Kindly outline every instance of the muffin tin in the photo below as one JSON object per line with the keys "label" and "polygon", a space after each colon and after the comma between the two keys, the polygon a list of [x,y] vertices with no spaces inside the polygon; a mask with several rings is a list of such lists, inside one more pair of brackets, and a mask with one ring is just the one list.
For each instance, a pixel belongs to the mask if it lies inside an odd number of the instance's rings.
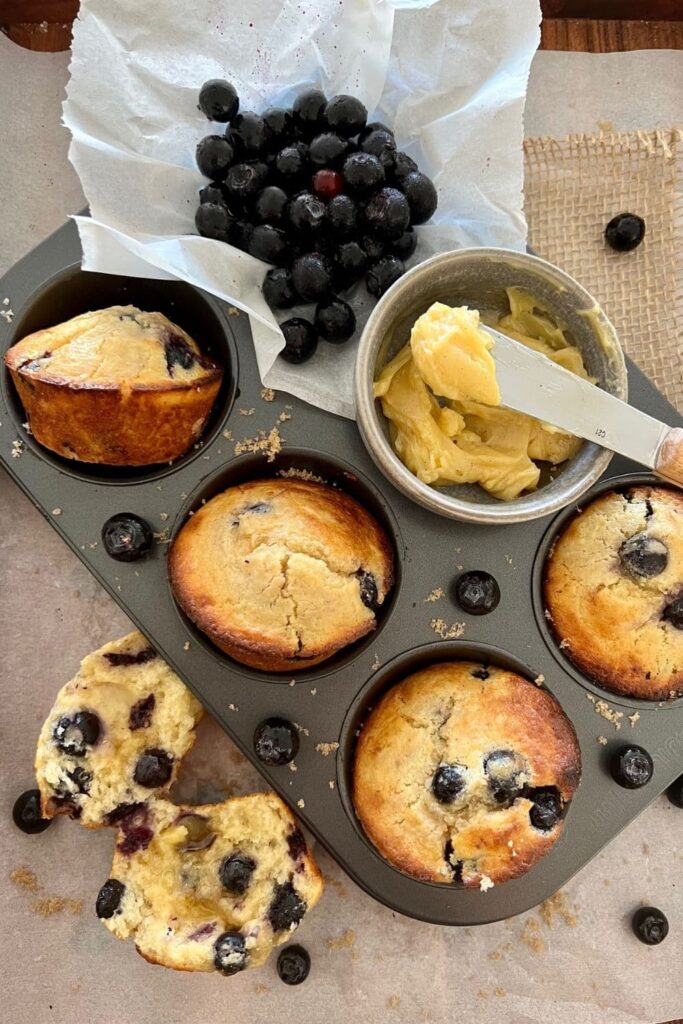
{"label": "muffin tin", "polygon": [[[467,925],[502,919],[529,909],[553,893],[681,773],[683,762],[683,700],[662,704],[613,696],[587,680],[565,658],[545,626],[540,590],[542,564],[549,545],[572,508],[557,516],[498,528],[446,520],[410,502],[382,477],[366,453],[354,423],[333,416],[279,392],[271,402],[263,399],[247,317],[184,283],[83,273],[77,229],[70,222],[16,265],[1,281],[0,300],[8,296],[15,319],[0,323],[1,352],[30,331],[55,324],[88,309],[129,302],[174,318],[229,370],[200,446],[172,465],[129,470],[71,463],[39,447],[25,429],[23,412],[4,367],[0,391],[0,460],[62,537],[186,682],[237,744],[349,874],[366,891],[398,912],[438,924]],[[482,660],[508,667],[534,680],[541,675],[574,724],[582,750],[583,778],[556,847],[524,876],[484,892],[421,882],[404,875],[386,863],[360,829],[351,802],[349,785],[356,732],[376,697],[391,684],[428,662],[460,658]],[[306,470],[351,493],[380,519],[394,542],[398,569],[396,587],[380,612],[377,631],[328,661],[290,677],[244,668],[219,651],[185,618],[173,599],[165,571],[167,545],[193,509],[231,483],[292,470]],[[121,511],[139,514],[158,532],[150,557],[128,564],[113,561],[104,550],[99,533],[106,518]],[[261,766],[252,750],[254,729],[271,715],[291,719],[300,731],[300,748],[294,764],[275,768]],[[475,619],[459,610],[449,596],[449,585],[461,570],[486,569],[497,578],[503,595],[495,612]],[[609,775],[608,762],[615,750],[630,741],[646,748],[654,760],[654,779],[639,791],[620,788]],[[631,403],[676,426],[682,420],[637,368],[629,363]],[[651,478],[617,457],[600,483],[582,500],[603,489]],[[235,444],[276,427],[282,440],[282,452],[234,452]],[[599,700],[623,714],[619,731],[595,710]],[[443,638],[455,623],[465,623],[461,638]],[[439,586],[447,593],[437,601],[425,600]],[[633,728],[627,715],[641,715]]]}

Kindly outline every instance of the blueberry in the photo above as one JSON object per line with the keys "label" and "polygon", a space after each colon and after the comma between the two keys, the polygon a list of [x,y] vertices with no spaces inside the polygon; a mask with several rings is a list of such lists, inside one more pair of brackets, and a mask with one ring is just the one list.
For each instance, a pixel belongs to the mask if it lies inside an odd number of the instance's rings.
{"label": "blueberry", "polygon": [[174,367],[179,365],[182,369],[189,370],[195,363],[198,357],[186,340],[181,334],[173,332],[167,332],[163,339],[166,365],[169,376],[174,377]]}
{"label": "blueberry", "polygon": [[299,749],[299,739],[298,732],[293,724],[284,718],[272,717],[261,722],[254,732],[254,747],[256,755],[262,763],[271,766],[281,766],[293,761]]}
{"label": "blueberry", "polygon": [[392,240],[389,246],[390,252],[405,261],[414,253],[417,243],[417,235],[410,226],[403,234],[396,239]]}
{"label": "blueberry", "polygon": [[281,148],[286,142],[292,138],[294,130],[294,117],[291,111],[283,108],[275,107],[270,107],[263,113],[262,117],[268,133],[268,145],[274,148]]}
{"label": "blueberry", "polygon": [[293,826],[286,838],[290,857],[295,861],[304,856],[307,852],[307,844],[304,836],[302,832],[298,827]]}
{"label": "blueberry", "polygon": [[238,932],[224,932],[216,940],[214,944],[214,965],[217,971],[226,976],[231,976],[243,970],[247,966],[248,956],[244,939]]}
{"label": "blueberry", "polygon": [[329,167],[339,162],[348,153],[349,147],[348,141],[340,135],[334,132],[324,132],[314,137],[310,142],[309,155],[311,164],[318,168]]}
{"label": "blueberry", "polygon": [[333,260],[333,270],[335,283],[343,289],[350,287],[365,274],[368,262],[366,254],[357,242],[347,241],[339,245],[334,253]]}
{"label": "blueberry", "polygon": [[83,757],[87,752],[88,748],[94,746],[100,737],[101,729],[101,722],[99,716],[93,712],[83,711],[77,711],[60,717],[53,727],[52,736],[58,748],[64,753],[74,757]]}
{"label": "blueberry", "polygon": [[471,676],[480,680],[484,681],[490,678],[490,671],[484,666],[479,666],[471,671]]}
{"label": "blueberry", "polygon": [[356,325],[355,315],[351,307],[344,301],[336,296],[324,304],[320,304],[316,307],[314,325],[320,337],[329,342],[340,344],[346,341],[353,335]]}
{"label": "blueberry", "polygon": [[395,154],[392,170],[393,177],[399,182],[411,173],[418,171],[418,166],[416,162],[404,152],[400,151]]}
{"label": "blueberry", "polygon": [[88,772],[83,768],[78,766],[66,773],[78,793],[83,794],[89,794],[93,776],[92,772]]}
{"label": "blueberry", "polygon": [[682,775],[670,785],[666,791],[667,798],[675,806],[683,809],[683,775]]}
{"label": "blueberry", "polygon": [[365,127],[367,120],[367,110],[360,100],[350,95],[341,94],[334,97],[327,103],[324,109],[324,119],[329,127],[343,135],[349,137],[355,136]]}
{"label": "blueberry", "polygon": [[241,205],[254,199],[265,183],[268,172],[267,166],[262,162],[256,161],[251,163],[241,162],[233,165],[227,173],[225,180],[225,186],[228,197]]}
{"label": "blueberry", "polygon": [[236,219],[231,226],[229,237],[229,241],[231,245],[243,251],[248,251],[253,231],[253,225],[246,220]]}
{"label": "blueberry", "polygon": [[340,194],[331,199],[327,206],[327,219],[334,235],[339,238],[348,238],[354,234],[357,229],[358,219],[358,207],[352,198],[344,194]]}
{"label": "blueberry", "polygon": [[155,788],[165,785],[171,777],[173,769],[173,757],[165,751],[157,748],[146,749],[139,757],[134,770],[134,782],[146,788]]}
{"label": "blueberry", "polygon": [[290,882],[286,882],[276,886],[274,890],[272,900],[268,910],[268,918],[274,933],[291,930],[303,919],[308,905],[299,895]]}
{"label": "blueberry", "polygon": [[317,334],[312,324],[304,318],[298,317],[293,317],[279,325],[285,339],[285,348],[278,354],[285,360],[293,364],[299,364],[306,361],[315,353],[318,342]]}
{"label": "blueberry", "polygon": [[459,764],[440,764],[432,778],[431,787],[432,793],[441,804],[452,804],[463,790],[466,784],[466,768]]}
{"label": "blueberry", "polygon": [[390,239],[398,239],[408,228],[410,217],[410,211],[407,199],[399,190],[389,187],[385,187],[376,192],[369,200],[364,211],[365,220],[371,232],[383,238]]}
{"label": "blueberry", "polygon": [[287,262],[290,256],[290,246],[287,236],[283,230],[268,224],[258,224],[252,230],[248,245],[248,252],[253,256],[267,263],[276,264]]}
{"label": "blueberry", "polygon": [[363,152],[369,153],[378,158],[387,172],[391,169],[395,161],[396,151],[396,144],[392,133],[384,129],[377,129],[364,135],[360,143],[360,147]]}
{"label": "blueberry", "polygon": [[97,897],[95,906],[97,917],[101,919],[111,919],[119,910],[120,906],[125,890],[125,885],[120,881],[111,877],[104,883],[99,892]]}
{"label": "blueberry", "polygon": [[382,257],[387,254],[387,244],[384,240],[371,235],[363,235],[360,240],[360,244],[367,256],[369,262],[373,263],[377,261]]}
{"label": "blueberry", "polygon": [[225,204],[221,203],[206,202],[201,204],[198,208],[195,215],[195,225],[200,236],[228,242],[229,233],[233,218]]}
{"label": "blueberry", "polygon": [[305,191],[295,196],[290,202],[287,209],[288,220],[295,232],[302,232],[313,235],[320,231],[326,224],[326,212],[324,202],[311,192]]}
{"label": "blueberry", "polygon": [[668,934],[669,928],[668,920],[665,914],[657,908],[646,906],[637,909],[632,918],[632,929],[637,938],[646,945],[656,945],[662,942]]}
{"label": "blueberry", "polygon": [[232,120],[237,114],[239,107],[239,99],[235,87],[229,82],[219,79],[210,79],[202,85],[199,95],[199,108],[209,120],[224,123]]}
{"label": "blueberry", "polygon": [[549,832],[558,824],[562,815],[562,804],[560,796],[556,788],[552,787],[540,787],[529,791],[529,797],[533,802],[529,812],[530,821],[533,827],[542,832]]}
{"label": "blueberry", "polygon": [[102,530],[102,538],[105,549],[108,555],[118,561],[129,562],[139,559],[148,553],[152,545],[153,535],[151,528],[143,519],[131,513],[119,513],[109,518],[104,524]]}
{"label": "blueberry", "polygon": [[222,183],[213,181],[200,189],[198,194],[200,203],[217,203],[223,205],[226,203],[226,195]]}
{"label": "blueberry", "polygon": [[473,615],[483,615],[492,612],[498,605],[500,598],[500,590],[496,579],[486,571],[470,571],[460,575],[455,581],[454,588],[455,599],[459,606],[466,612]]}
{"label": "blueberry", "polygon": [[241,896],[246,892],[250,884],[256,865],[255,859],[239,852],[226,857],[221,863],[218,870],[220,883],[226,891],[234,895]]}
{"label": "blueberry", "polygon": [[286,985],[297,985],[306,980],[310,971],[311,962],[310,956],[305,948],[297,944],[288,946],[279,953],[277,961],[277,971],[280,978]]}
{"label": "blueberry", "polygon": [[270,269],[265,276],[262,287],[264,299],[271,308],[289,308],[296,303],[297,297],[293,287],[291,274],[288,269],[280,267]]}
{"label": "blueberry", "polygon": [[612,777],[618,784],[627,789],[639,789],[648,783],[652,777],[654,768],[652,759],[647,751],[638,745],[627,745],[619,748],[614,754],[610,762],[610,769]]}
{"label": "blueberry", "polygon": [[676,629],[683,630],[683,594],[682,594],[666,605],[662,613],[662,619],[672,624]]}
{"label": "blueberry", "polygon": [[618,552],[620,561],[623,568],[629,575],[638,579],[651,578],[660,574],[664,571],[668,563],[668,549],[662,541],[642,531],[629,538],[622,543]]}
{"label": "blueberry", "polygon": [[40,793],[38,789],[30,789],[21,794],[16,800],[13,806],[12,817],[16,826],[26,834],[40,834],[51,825],[51,819],[42,818]]}
{"label": "blueberry", "polygon": [[332,269],[330,261],[319,252],[310,252],[297,257],[294,261],[292,267],[292,279],[295,290],[303,302],[317,302],[327,299],[331,293],[332,281]]}
{"label": "blueberry", "polygon": [[139,814],[146,814],[146,809],[144,803],[121,803],[105,815],[105,823],[108,825],[120,824],[125,819],[132,815]]}
{"label": "blueberry", "polygon": [[394,140],[394,134],[393,130],[383,123],[379,122],[368,122],[359,134],[358,141],[359,145],[362,147],[363,142],[374,132],[379,131],[384,133]]}
{"label": "blueberry", "polygon": [[512,803],[521,794],[526,778],[528,767],[525,758],[518,752],[508,749],[497,749],[488,754],[484,759],[483,765],[489,787],[495,801],[502,804]]}
{"label": "blueberry", "polygon": [[344,184],[344,180],[341,174],[329,168],[324,168],[316,172],[312,178],[312,186],[316,195],[325,200],[331,200],[339,196],[343,189]]}
{"label": "blueberry", "polygon": [[378,593],[377,582],[373,574],[359,568],[356,574],[359,580],[360,596],[362,603],[372,611],[376,613],[379,608]]}
{"label": "blueberry", "polygon": [[131,708],[129,713],[128,726],[131,731],[135,731],[141,728],[149,728],[156,701],[155,696],[153,693],[137,701]]}
{"label": "blueberry", "polygon": [[[153,831],[149,824],[149,812],[146,803],[140,803],[129,805],[120,805],[108,816],[112,820],[119,820],[121,832],[117,842],[117,850],[127,856],[146,849],[154,837]],[[124,815],[123,810],[127,807],[131,808]]]}
{"label": "blueberry", "polygon": [[198,144],[196,150],[196,161],[198,169],[204,176],[215,181],[221,181],[225,179],[228,171],[234,160],[236,155],[234,146],[224,135],[207,135]]}
{"label": "blueberry", "polygon": [[137,652],[106,652],[103,656],[106,661],[113,667],[127,667],[137,665],[145,664],[154,659],[158,656],[156,651],[150,647],[146,647]]}
{"label": "blueberry", "polygon": [[257,157],[265,150],[269,136],[269,131],[262,117],[252,111],[244,111],[232,119],[231,126],[231,138],[236,138],[238,142],[237,148],[241,155],[248,157]]}
{"label": "blueberry", "polygon": [[274,169],[283,181],[291,186],[302,179],[306,172],[308,164],[308,149],[303,143],[297,142],[283,148],[275,155]]}
{"label": "blueberry", "polygon": [[255,219],[259,223],[267,222],[279,226],[284,221],[285,209],[289,200],[288,195],[280,188],[276,186],[268,186],[261,191],[257,197],[254,206]]}
{"label": "blueberry", "polygon": [[405,271],[405,266],[401,260],[394,256],[386,255],[372,263],[366,275],[366,287],[369,293],[377,297],[382,296],[402,275]]}
{"label": "blueberry", "polygon": [[630,213],[621,213],[610,220],[605,229],[604,235],[607,242],[613,250],[623,252],[630,251],[637,247],[643,240],[645,232],[645,222],[641,217]]}
{"label": "blueberry", "polygon": [[293,115],[296,124],[303,133],[309,136],[313,135],[325,125],[323,115],[326,105],[326,98],[320,90],[310,89],[299,94],[293,105]]}
{"label": "blueberry", "polygon": [[343,165],[343,177],[350,192],[361,194],[365,194],[370,192],[384,181],[385,173],[382,164],[377,157],[367,153],[357,152],[347,157]]}
{"label": "blueberry", "polygon": [[435,187],[429,178],[419,171],[412,171],[400,179],[400,186],[406,197],[410,210],[410,224],[421,224],[430,219],[437,207],[438,201]]}

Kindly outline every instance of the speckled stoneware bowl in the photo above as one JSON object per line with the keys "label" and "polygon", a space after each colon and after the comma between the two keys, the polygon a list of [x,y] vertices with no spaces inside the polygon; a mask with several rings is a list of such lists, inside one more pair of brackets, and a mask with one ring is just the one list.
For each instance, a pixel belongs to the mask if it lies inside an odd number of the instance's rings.
{"label": "speckled stoneware bowl", "polygon": [[442,254],[415,267],[398,280],[376,305],[361,335],[355,373],[355,395],[359,428],[365,444],[376,465],[399,490],[428,509],[448,517],[477,523],[504,524],[529,520],[550,514],[574,501],[596,482],[609,464],[612,453],[585,441],[574,458],[551,471],[549,466],[543,466],[539,488],[507,503],[496,499],[477,485],[434,486],[421,482],[400,460],[391,446],[388,422],[373,395],[373,382],[384,365],[408,342],[413,322],[435,301],[478,308],[482,313],[500,315],[509,311],[504,288],[514,285],[524,288],[545,303],[566,330],[567,340],[581,350],[588,372],[596,378],[600,387],[623,399],[627,399],[627,377],[623,355],[614,328],[591,295],[570,276],[537,256],[496,248],[469,248]]}

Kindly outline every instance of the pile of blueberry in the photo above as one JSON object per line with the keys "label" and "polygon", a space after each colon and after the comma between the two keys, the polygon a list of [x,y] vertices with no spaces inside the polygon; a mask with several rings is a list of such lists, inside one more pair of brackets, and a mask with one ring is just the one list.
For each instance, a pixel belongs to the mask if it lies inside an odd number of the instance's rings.
{"label": "pile of blueberry", "polygon": [[273,310],[287,309],[299,303],[316,303],[313,321],[293,316],[280,325],[287,342],[281,356],[293,364],[303,362],[315,352],[319,338],[338,345],[348,340],[355,330],[355,315],[348,303],[338,296],[364,277],[368,292],[378,298],[401,276],[417,242],[412,226],[429,220],[437,206],[436,188],[407,154],[397,150],[393,131],[379,122],[367,124],[367,110],[357,98],[343,94],[327,100],[322,92],[311,88],[298,96],[291,110],[272,106],[262,114],[239,110],[239,98],[232,84],[216,78],[205,83],[199,93],[199,108],[210,120],[227,125],[224,134],[210,134],[199,142],[196,155],[198,169],[211,181],[200,190],[196,226],[201,235],[227,242],[272,265],[263,282],[264,299]]}

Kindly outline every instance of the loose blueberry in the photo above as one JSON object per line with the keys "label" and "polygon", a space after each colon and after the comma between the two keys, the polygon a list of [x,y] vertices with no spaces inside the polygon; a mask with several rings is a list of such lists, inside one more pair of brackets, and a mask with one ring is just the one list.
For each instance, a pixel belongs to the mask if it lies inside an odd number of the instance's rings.
{"label": "loose blueberry", "polygon": [[288,220],[295,232],[303,232],[313,236],[325,226],[326,210],[325,205],[321,199],[310,192],[301,192],[290,201],[287,210]]}
{"label": "loose blueberry", "polygon": [[620,561],[623,568],[629,575],[638,579],[644,579],[651,578],[660,574],[664,571],[668,563],[668,548],[662,541],[642,531],[629,538],[622,543],[618,552]]}
{"label": "loose blueberry", "polygon": [[682,775],[670,785],[666,791],[667,797],[672,804],[677,807],[683,809],[683,775]]}
{"label": "loose blueberry", "polygon": [[131,513],[120,513],[109,518],[105,523],[102,529],[102,540],[106,551],[109,556],[118,561],[127,562],[138,560],[148,553],[152,545],[153,535],[151,528],[143,519]]}
{"label": "loose blueberry", "polygon": [[676,629],[683,630],[683,593],[666,605],[662,613],[663,620],[671,623]]}
{"label": "loose blueberry", "polygon": [[324,123],[323,115],[327,101],[321,90],[309,89],[299,94],[293,104],[293,114],[296,124],[305,135],[312,136],[323,127]]}
{"label": "loose blueberry", "polygon": [[314,137],[311,141],[309,149],[309,157],[312,164],[318,168],[330,167],[340,161],[349,151],[349,142],[339,134],[332,132],[326,132]]}
{"label": "loose blueberry", "polygon": [[357,135],[365,127],[367,120],[367,110],[360,100],[350,95],[341,94],[334,97],[328,102],[324,109],[324,118],[328,126],[335,131],[345,136],[350,137]]}
{"label": "loose blueberry", "polygon": [[254,732],[254,747],[256,755],[262,763],[271,766],[280,766],[290,763],[295,757],[299,748],[299,735],[294,725],[288,720],[278,717],[272,717],[261,722]]}
{"label": "loose blueberry", "polygon": [[341,174],[329,168],[318,170],[313,176],[312,181],[312,186],[316,195],[325,200],[331,200],[339,196],[343,189],[344,180]]}
{"label": "loose blueberry", "polygon": [[269,223],[280,226],[284,220],[286,206],[290,199],[284,190],[276,186],[268,186],[261,191],[257,197],[254,206],[255,219],[259,223]]}
{"label": "loose blueberry", "polygon": [[518,752],[508,749],[499,749],[493,751],[486,756],[483,763],[488,785],[495,801],[502,804],[512,803],[521,794],[528,772],[528,766],[524,757]]}
{"label": "loose blueberry", "polygon": [[217,971],[226,976],[231,976],[243,970],[247,966],[248,956],[244,939],[238,932],[224,932],[216,940],[214,944],[214,965]]}
{"label": "loose blueberry", "polygon": [[437,207],[438,199],[435,187],[429,178],[419,171],[412,171],[400,179],[400,186],[408,202],[410,210],[410,224],[421,224],[430,219]]}
{"label": "loose blueberry", "polygon": [[252,230],[248,246],[248,250],[251,255],[265,262],[272,264],[287,262],[290,256],[290,246],[287,236],[284,231],[269,224],[258,224]]}
{"label": "loose blueberry", "polygon": [[392,171],[394,180],[400,181],[410,173],[418,171],[418,165],[413,159],[403,152],[399,151],[395,155]]}
{"label": "loose blueberry", "polygon": [[378,592],[377,582],[373,574],[359,568],[356,574],[359,580],[360,596],[362,603],[372,611],[376,613],[379,609]]}
{"label": "loose blueberry", "polygon": [[12,816],[15,825],[26,834],[39,834],[49,827],[52,819],[43,818],[41,814],[41,801],[39,789],[30,789],[21,794],[16,800],[13,806]]}
{"label": "loose blueberry", "polygon": [[431,787],[433,795],[441,804],[449,804],[453,803],[466,786],[466,768],[459,764],[440,764],[432,779]]}
{"label": "loose blueberry", "polygon": [[228,892],[234,895],[241,896],[247,891],[257,864],[254,859],[244,854],[238,852],[227,857],[221,862],[218,872],[222,887]]}
{"label": "loose blueberry", "polygon": [[286,882],[275,887],[272,900],[268,912],[268,918],[274,933],[291,930],[302,920],[307,908],[307,904],[299,895],[290,882]]}
{"label": "loose blueberry", "polygon": [[329,301],[316,307],[314,325],[320,337],[331,343],[340,344],[345,342],[353,335],[356,325],[355,315],[351,307],[339,297],[334,297]]}
{"label": "loose blueberry", "polygon": [[605,229],[605,239],[612,249],[622,252],[630,251],[637,247],[643,240],[645,232],[645,222],[641,217],[630,213],[621,213],[610,220]]}
{"label": "loose blueberry", "polygon": [[366,287],[369,293],[380,298],[402,275],[405,271],[405,264],[395,256],[388,255],[380,258],[372,263],[366,275]]}
{"label": "loose blueberry", "polygon": [[500,590],[497,582],[492,575],[484,571],[470,571],[460,575],[456,580],[454,586],[454,594],[456,602],[466,612],[473,615],[483,615],[492,612],[498,605],[500,598]]}
{"label": "loose blueberry", "polygon": [[246,111],[231,119],[231,136],[238,139],[238,152],[247,158],[259,156],[265,149],[269,138],[269,131],[262,117],[252,111]]}
{"label": "loose blueberry", "polygon": [[199,108],[209,120],[224,123],[232,120],[237,114],[239,107],[239,99],[235,87],[230,83],[221,79],[210,79],[202,85],[199,95]]}
{"label": "loose blueberry", "polygon": [[308,149],[303,143],[297,142],[283,148],[276,155],[274,165],[275,171],[286,185],[292,186],[304,178],[308,165]]}
{"label": "loose blueberry", "polygon": [[655,907],[645,906],[637,909],[632,918],[632,929],[637,938],[646,945],[657,945],[665,939],[669,931],[669,925],[667,917],[662,911]]}
{"label": "loose blueberry", "polygon": [[343,290],[350,287],[366,273],[368,261],[366,254],[359,244],[353,241],[348,241],[339,245],[333,254],[333,271],[335,284]]}
{"label": "loose blueberry", "polygon": [[613,779],[621,786],[628,789],[637,789],[647,784],[652,777],[654,768],[652,759],[645,749],[636,745],[628,745],[618,749],[613,756],[610,763],[610,769]]}
{"label": "loose blueberry", "polygon": [[103,919],[111,919],[119,910],[120,906],[125,890],[125,885],[120,881],[111,877],[103,885],[100,890],[96,899],[96,913],[98,918]]}
{"label": "loose blueberry", "polygon": [[331,292],[332,282],[332,267],[330,262],[323,254],[316,252],[303,254],[295,259],[292,266],[292,281],[296,292],[303,302],[319,302],[328,298]]}
{"label": "loose blueberry", "polygon": [[199,198],[200,204],[207,203],[215,203],[221,205],[225,205],[226,201],[226,195],[222,184],[218,182],[210,182],[199,190]]}
{"label": "loose blueberry", "polygon": [[85,711],[78,711],[59,718],[53,728],[53,739],[60,750],[64,753],[74,757],[81,757],[85,755],[88,749],[96,744],[99,738],[101,730],[101,721],[96,713]]}
{"label": "loose blueberry", "polygon": [[361,147],[364,141],[374,132],[379,131],[385,133],[393,139],[394,139],[394,134],[393,130],[383,123],[379,122],[371,122],[366,124],[362,131],[359,133],[358,142]]}
{"label": "loose blueberry", "polygon": [[294,129],[294,118],[292,112],[286,109],[277,107],[270,107],[263,114],[263,121],[267,128],[269,145],[273,148],[277,149],[281,148],[284,143],[292,137]]}
{"label": "loose blueberry", "polygon": [[390,252],[405,261],[414,253],[417,243],[417,235],[410,226],[402,235],[390,242],[389,246]]}
{"label": "loose blueberry", "polygon": [[235,149],[231,142],[224,135],[207,135],[198,144],[196,150],[196,162],[200,173],[213,181],[223,181],[236,156]]}
{"label": "loose blueberry", "polygon": [[333,233],[337,238],[348,238],[354,234],[357,228],[358,218],[358,206],[351,197],[341,193],[330,200],[327,207],[327,219]]}
{"label": "loose blueberry", "polygon": [[392,133],[384,129],[378,129],[365,135],[360,142],[360,147],[362,151],[371,154],[379,159],[386,171],[389,171],[394,165],[396,154],[396,144]]}
{"label": "loose blueberry", "polygon": [[254,226],[245,220],[238,219],[234,221],[231,227],[229,237],[229,243],[242,251],[248,252]]}
{"label": "loose blueberry", "polygon": [[150,726],[153,712],[155,707],[155,694],[150,694],[135,703],[130,710],[128,723],[130,731],[135,731],[141,728],[147,728]]}
{"label": "loose blueberry", "polygon": [[364,213],[366,223],[371,232],[382,238],[391,239],[397,239],[401,237],[408,227],[410,219],[410,209],[406,198],[399,190],[389,187],[385,187],[374,193],[367,203]]}
{"label": "loose blueberry", "polygon": [[157,748],[151,748],[144,751],[138,758],[134,771],[134,782],[146,788],[155,788],[165,785],[171,777],[173,769],[173,757],[165,751]]}
{"label": "loose blueberry", "polygon": [[287,268],[271,268],[265,276],[262,288],[264,299],[270,307],[276,309],[289,308],[296,303],[297,297],[293,287],[291,273]]}
{"label": "loose blueberry", "polygon": [[361,237],[360,244],[363,250],[366,254],[369,262],[374,263],[387,254],[387,241],[368,234]]}
{"label": "loose blueberry", "polygon": [[267,165],[259,160],[251,163],[241,162],[233,165],[227,173],[225,180],[225,186],[228,197],[241,205],[253,200],[266,183],[268,171]]}
{"label": "loose blueberry", "polygon": [[279,355],[288,362],[294,364],[300,364],[311,358],[317,349],[318,339],[315,329],[311,323],[302,317],[293,317],[279,325],[285,339],[285,347],[280,351]]}
{"label": "loose blueberry", "polygon": [[369,193],[383,182],[385,175],[384,169],[379,159],[371,154],[360,152],[356,152],[347,157],[343,165],[343,176],[349,190],[360,195]]}
{"label": "loose blueberry", "polygon": [[562,803],[558,791],[553,787],[546,787],[529,790],[529,797],[533,802],[529,812],[530,821],[533,827],[542,832],[551,831],[560,821],[562,814]]}
{"label": "loose blueberry", "polygon": [[310,956],[305,948],[299,945],[290,945],[281,951],[277,960],[277,971],[280,978],[285,984],[294,986],[303,983],[309,975],[311,963]]}

